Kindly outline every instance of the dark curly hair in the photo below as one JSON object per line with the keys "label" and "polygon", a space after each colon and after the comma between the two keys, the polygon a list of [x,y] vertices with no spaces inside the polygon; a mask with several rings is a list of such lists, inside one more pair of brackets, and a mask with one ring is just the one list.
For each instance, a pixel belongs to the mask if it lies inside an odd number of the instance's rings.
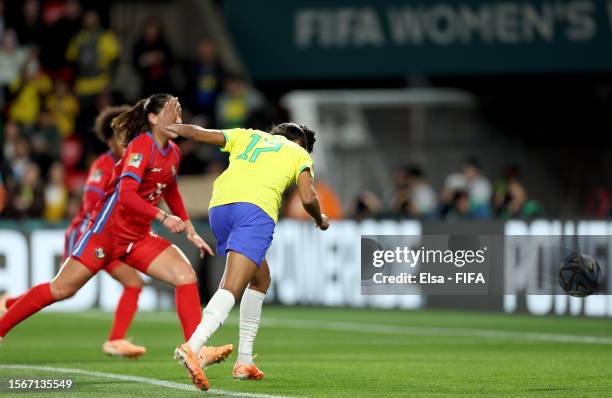
{"label": "dark curly hair", "polygon": [[310,153],[313,151],[314,144],[316,140],[315,136],[315,132],[311,129],[304,125],[299,125],[295,123],[282,123],[272,127],[270,133],[274,135],[281,135],[287,138],[288,140],[296,142]]}
{"label": "dark curly hair", "polygon": [[106,108],[99,113],[95,120],[94,131],[96,135],[99,140],[105,143],[113,137],[114,133],[111,124],[114,118],[127,111],[131,108],[129,105],[120,105],[122,106],[108,107]]}
{"label": "dark curly hair", "polygon": [[127,146],[128,143],[137,136],[149,130],[150,128],[148,117],[149,113],[158,114],[163,108],[166,102],[173,97],[169,94],[154,94],[147,98],[139,100],[133,107],[113,119],[111,127],[115,132],[123,145]]}

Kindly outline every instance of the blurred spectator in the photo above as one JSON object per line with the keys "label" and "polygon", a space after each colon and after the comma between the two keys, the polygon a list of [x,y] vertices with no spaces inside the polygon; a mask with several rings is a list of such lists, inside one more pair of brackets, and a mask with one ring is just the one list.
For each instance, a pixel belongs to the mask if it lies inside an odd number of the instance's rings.
{"label": "blurred spectator", "polygon": [[351,213],[352,218],[358,221],[371,218],[375,218],[379,215],[382,208],[382,203],[378,196],[372,192],[367,190],[360,193],[353,203],[353,207]]}
{"label": "blurred spectator", "polygon": [[527,200],[527,192],[518,179],[519,172],[517,166],[509,166],[504,170],[503,179],[497,182],[495,186],[494,200],[495,212],[496,215],[506,218],[518,216],[520,211]]}
{"label": "blurred spectator", "polygon": [[61,163],[56,162],[49,168],[48,183],[44,191],[44,198],[45,204],[44,217],[46,221],[53,222],[60,221],[65,215],[68,202],[68,192],[65,187],[64,176],[64,169]]}
{"label": "blurred spectator", "polygon": [[410,203],[409,196],[409,186],[410,184],[409,167],[397,167],[393,173],[393,189],[391,193],[385,195],[386,212],[388,216],[399,217],[404,217],[409,215],[409,207]]}
{"label": "blurred spectator", "polygon": [[11,29],[7,29],[1,37],[0,48],[0,90],[4,91],[5,88],[19,77],[23,66],[27,58],[28,50],[19,46],[19,45],[15,31]]}
{"label": "blurred spectator", "polygon": [[408,172],[409,200],[409,213],[412,217],[419,218],[426,218],[434,215],[437,207],[437,196],[434,190],[425,178],[422,170],[418,167],[411,167]]}
{"label": "blurred spectator", "polygon": [[40,169],[44,171],[48,170],[52,162],[60,158],[60,135],[57,128],[53,122],[50,111],[46,111],[41,112],[38,123],[32,134],[30,139],[32,148],[31,155],[31,159],[38,165]]}
{"label": "blurred spectator", "polygon": [[264,100],[261,94],[253,88],[249,86],[243,78],[234,75],[226,77],[224,84],[224,90],[219,97],[216,106],[216,117],[217,127],[224,129],[243,127],[247,125],[248,118],[255,112],[264,107]]}
{"label": "blurred spectator", "polygon": [[111,80],[111,69],[119,54],[120,48],[119,43],[114,33],[101,27],[99,15],[94,11],[87,11],[83,17],[83,28],[72,38],[66,51],[66,59],[77,64],[77,74],[75,84],[75,91],[78,96],[85,97],[91,97],[99,94],[109,87]]}
{"label": "blurred spectator", "polygon": [[21,183],[25,175],[29,165],[33,164],[30,160],[30,146],[27,140],[21,137],[18,137],[15,143],[14,156],[10,159],[9,164],[12,179],[17,183]]}
{"label": "blurred spectator", "polygon": [[53,121],[64,138],[71,136],[75,131],[76,118],[79,111],[79,104],[77,99],[71,92],[67,82],[61,79],[55,80],[53,92],[48,96],[46,104],[52,115]]}
{"label": "blurred spectator", "polygon": [[189,91],[187,104],[195,114],[200,114],[206,116],[208,120],[207,126],[214,126],[215,122],[214,118],[216,101],[224,78],[224,72],[221,64],[217,56],[217,50],[214,42],[209,39],[205,38],[199,41],[198,50],[198,59],[192,64],[187,72],[187,82]]}
{"label": "blurred spectator", "polygon": [[52,85],[50,77],[43,72],[40,67],[37,52],[30,52],[23,68],[21,76],[10,84],[10,94],[13,99],[9,109],[9,117],[16,122],[29,126],[33,125],[37,120],[42,106],[43,96],[50,92]]}
{"label": "blurred spectator", "polygon": [[608,189],[602,186],[595,188],[589,192],[585,210],[585,215],[589,217],[598,218],[603,218],[612,217],[612,189]]}
{"label": "blurred spectator", "polygon": [[11,200],[6,213],[7,217],[16,218],[39,218],[43,215],[44,203],[44,193],[42,184],[40,178],[40,171],[37,165],[33,163],[26,163],[23,178],[15,187],[10,194]]}
{"label": "blurred spectator", "polygon": [[[341,219],[343,216],[342,206],[340,200],[335,192],[330,185],[324,182],[320,178],[315,181],[315,188],[319,201],[322,213],[326,214],[331,219]],[[298,190],[294,189],[289,195],[285,206],[285,216],[289,218],[307,220],[311,219],[310,215],[304,210],[302,203],[300,199]]]}
{"label": "blurred spectator", "polygon": [[489,180],[481,174],[481,170],[479,162],[473,158],[469,158],[462,165],[461,172],[450,174],[445,181],[442,200],[448,207],[454,199],[456,191],[467,191],[470,203],[470,213],[473,218],[481,219],[490,217],[491,210],[492,187]]}
{"label": "blurred spectator", "polygon": [[142,85],[141,96],[145,97],[155,93],[173,92],[169,74],[172,63],[172,53],[164,34],[160,20],[156,18],[149,18],[145,23],[142,29],[140,36],[133,49],[133,63],[138,73],[142,80]]}
{"label": "blurred spectator", "polygon": [[[62,15],[50,29],[49,36],[54,38],[46,43],[46,51],[44,53],[45,66],[54,71],[58,71],[66,66],[66,51],[71,40],[79,31],[81,27],[82,12],[81,3],[77,0],[67,0],[64,5]],[[66,78],[71,76],[63,76]]]}
{"label": "blurred spectator", "polygon": [[39,0],[26,0],[23,2],[22,15],[15,27],[17,31],[20,43],[27,46],[39,46],[44,38],[44,27],[41,18],[41,6]]}
{"label": "blurred spectator", "polygon": [[4,133],[2,149],[3,153],[3,157],[6,161],[10,162],[15,156],[17,143],[21,138],[21,130],[20,125],[10,120],[5,123],[4,129]]}
{"label": "blurred spectator", "polygon": [[443,212],[443,215],[446,221],[453,222],[461,220],[465,220],[473,217],[471,210],[470,201],[469,195],[467,191],[461,190],[454,191],[450,202]]}

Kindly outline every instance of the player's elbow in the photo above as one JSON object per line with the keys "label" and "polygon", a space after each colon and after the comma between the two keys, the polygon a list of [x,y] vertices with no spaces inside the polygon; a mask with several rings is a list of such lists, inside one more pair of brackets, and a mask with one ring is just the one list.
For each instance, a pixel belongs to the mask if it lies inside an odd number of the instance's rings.
{"label": "player's elbow", "polygon": [[317,198],[316,194],[314,192],[310,192],[306,194],[301,196],[301,200],[303,204],[304,207],[310,207],[314,206],[318,199]]}

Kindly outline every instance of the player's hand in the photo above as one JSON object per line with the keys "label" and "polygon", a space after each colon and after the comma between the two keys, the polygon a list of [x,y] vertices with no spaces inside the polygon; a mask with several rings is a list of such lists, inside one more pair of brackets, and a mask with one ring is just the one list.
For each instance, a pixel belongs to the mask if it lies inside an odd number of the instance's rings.
{"label": "player's hand", "polygon": [[316,226],[323,231],[327,230],[329,227],[329,221],[328,217],[324,214],[321,214],[321,220],[320,222],[316,222]]}
{"label": "player's hand", "polygon": [[170,232],[177,233],[183,232],[185,229],[185,222],[178,217],[173,215],[167,215],[163,221],[162,222],[162,223]]}
{"label": "player's hand", "polygon": [[165,103],[160,116],[160,122],[162,127],[161,132],[167,136],[172,139],[179,137],[177,134],[171,131],[167,130],[167,126],[177,123],[180,119],[181,107],[177,97],[173,97]]}
{"label": "player's hand", "polygon": [[203,239],[203,238],[196,233],[192,232],[187,234],[187,238],[200,250],[200,258],[204,258],[205,254],[207,253],[212,256],[214,256],[214,252],[213,251],[210,247]]}

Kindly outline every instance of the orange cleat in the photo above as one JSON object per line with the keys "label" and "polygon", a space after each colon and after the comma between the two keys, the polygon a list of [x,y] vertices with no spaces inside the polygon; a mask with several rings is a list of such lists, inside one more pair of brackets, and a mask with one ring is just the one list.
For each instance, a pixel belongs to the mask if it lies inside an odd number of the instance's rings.
{"label": "orange cleat", "polygon": [[202,368],[215,364],[222,362],[228,358],[231,354],[233,350],[233,344],[228,344],[218,347],[210,347],[204,346],[200,351],[199,356],[199,361]]}
{"label": "orange cleat", "polygon": [[205,391],[209,390],[210,386],[206,376],[202,370],[199,359],[191,349],[187,343],[185,343],[180,345],[175,349],[174,358],[184,365],[188,372],[193,382],[198,389]]}
{"label": "orange cleat", "polygon": [[123,339],[118,340],[109,340],[104,343],[103,348],[104,353],[110,356],[132,358],[138,358],[146,353],[146,348],[142,346],[135,345],[128,341]]}
{"label": "orange cleat", "polygon": [[4,293],[2,294],[0,294],[0,316],[7,312],[8,308],[7,309],[6,303],[10,296],[8,294]]}
{"label": "orange cleat", "polygon": [[257,367],[254,363],[250,365],[240,363],[236,362],[233,369],[233,378],[241,380],[262,380],[265,374],[260,370]]}

